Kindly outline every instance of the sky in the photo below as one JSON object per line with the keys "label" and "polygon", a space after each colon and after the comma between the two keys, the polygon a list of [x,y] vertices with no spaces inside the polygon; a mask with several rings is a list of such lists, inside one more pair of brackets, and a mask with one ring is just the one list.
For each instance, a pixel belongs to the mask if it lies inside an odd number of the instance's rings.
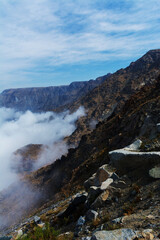
{"label": "sky", "polygon": [[151,49],[160,48],[160,0],[65,0],[0,0],[0,92],[7,88],[31,87],[44,86],[64,85],[76,81],[83,81],[95,78],[128,66],[130,62],[134,61]]}

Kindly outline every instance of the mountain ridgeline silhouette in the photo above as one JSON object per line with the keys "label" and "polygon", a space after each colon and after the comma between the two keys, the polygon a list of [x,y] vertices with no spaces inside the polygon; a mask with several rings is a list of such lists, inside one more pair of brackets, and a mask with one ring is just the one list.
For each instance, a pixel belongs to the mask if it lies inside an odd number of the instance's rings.
{"label": "mountain ridgeline silhouette", "polygon": [[19,111],[23,111],[30,110],[33,112],[44,111],[54,110],[58,108],[73,102],[87,93],[100,84],[106,79],[108,78],[110,74],[107,74],[106,76],[100,77],[95,80],[84,81],[80,82],[73,82],[69,85],[63,86],[40,87],[28,88],[8,89],[3,91],[0,95],[0,107],[13,108],[14,108]]}

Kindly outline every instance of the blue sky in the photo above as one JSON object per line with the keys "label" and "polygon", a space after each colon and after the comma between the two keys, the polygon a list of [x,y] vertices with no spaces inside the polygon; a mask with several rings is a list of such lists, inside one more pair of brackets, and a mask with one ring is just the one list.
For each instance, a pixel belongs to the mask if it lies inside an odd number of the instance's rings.
{"label": "blue sky", "polygon": [[89,80],[127,66],[130,62],[134,61],[151,49],[160,48],[160,0],[84,0],[1,0],[0,9],[0,91],[7,88],[40,86],[61,85],[68,84],[73,81]]}

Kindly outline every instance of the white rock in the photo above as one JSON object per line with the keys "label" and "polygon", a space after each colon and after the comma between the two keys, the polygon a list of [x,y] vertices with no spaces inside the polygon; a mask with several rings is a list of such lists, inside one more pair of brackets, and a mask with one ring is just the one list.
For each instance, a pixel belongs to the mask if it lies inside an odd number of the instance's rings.
{"label": "white rock", "polygon": [[23,232],[21,228],[20,231],[19,229],[16,237],[16,239],[18,239],[23,236]]}
{"label": "white rock", "polygon": [[124,148],[125,150],[134,151],[139,150],[140,146],[141,148],[142,142],[142,141],[138,139],[139,140],[134,141],[133,143],[129,145]]}
{"label": "white rock", "polygon": [[34,216],[34,221],[36,224],[41,222],[41,221],[40,217],[36,216]]}
{"label": "white rock", "polygon": [[102,183],[100,189],[103,191],[105,191],[113,181],[113,179],[112,178],[108,178],[107,180]]}
{"label": "white rock", "polygon": [[125,217],[123,216],[112,220],[112,223],[117,224],[122,224],[124,220]]}
{"label": "white rock", "polygon": [[94,234],[91,239],[92,240],[132,240],[137,236],[135,231],[134,231],[131,229],[116,229],[118,230],[108,231],[99,231]]}
{"label": "white rock", "polygon": [[160,178],[160,166],[155,166],[155,167],[149,170],[149,175],[152,177],[157,179]]}

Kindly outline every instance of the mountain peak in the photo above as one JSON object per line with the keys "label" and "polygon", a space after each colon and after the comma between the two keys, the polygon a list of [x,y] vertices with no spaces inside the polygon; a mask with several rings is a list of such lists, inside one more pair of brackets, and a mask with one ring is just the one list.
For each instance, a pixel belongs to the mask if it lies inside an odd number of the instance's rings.
{"label": "mountain peak", "polygon": [[150,50],[140,58],[136,61],[131,63],[126,69],[130,71],[130,70],[136,72],[134,71],[138,72],[137,71],[143,72],[147,71],[151,68],[157,67],[159,65],[160,59],[160,49],[152,49],[154,50]]}
{"label": "mountain peak", "polygon": [[160,49],[153,49],[149,50],[146,54],[155,53],[160,53]]}

